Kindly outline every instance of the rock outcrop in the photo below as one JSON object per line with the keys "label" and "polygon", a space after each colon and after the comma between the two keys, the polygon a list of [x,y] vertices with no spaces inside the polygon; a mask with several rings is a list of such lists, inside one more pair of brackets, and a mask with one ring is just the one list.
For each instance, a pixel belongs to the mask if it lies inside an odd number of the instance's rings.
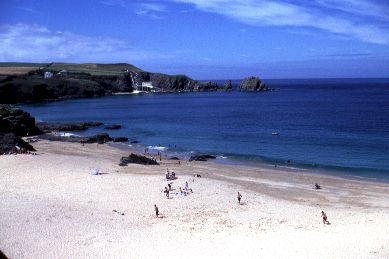
{"label": "rock outcrop", "polygon": [[33,147],[22,139],[20,137],[35,135],[39,133],[38,129],[35,125],[35,118],[30,116],[30,114],[22,110],[8,106],[2,105],[0,108],[0,154],[17,153],[23,153],[26,151],[35,151]]}
{"label": "rock outcrop", "polygon": [[113,140],[113,142],[127,142],[128,140],[128,138],[126,137],[115,137]]}
{"label": "rock outcrop", "polygon": [[94,143],[103,144],[107,142],[113,141],[113,137],[112,139],[107,133],[100,133],[93,136],[85,138],[87,139],[81,140],[81,143]]}
{"label": "rock outcrop", "polygon": [[0,134],[0,155],[7,154],[25,153],[27,151],[36,151],[33,147],[33,146],[26,142],[15,134],[13,133],[9,133],[5,134]]}
{"label": "rock outcrop", "polygon": [[240,82],[238,88],[239,91],[267,91],[268,89],[268,88],[259,78],[255,77],[247,77]]}
{"label": "rock outcrop", "polygon": [[108,125],[104,127],[104,129],[113,130],[119,129],[123,126],[116,124],[112,124],[114,125]]}
{"label": "rock outcrop", "polygon": [[226,81],[224,85],[223,90],[228,91],[232,91],[232,84],[231,80],[227,80],[229,81]]}
{"label": "rock outcrop", "polygon": [[10,106],[2,105],[0,107],[0,134],[13,133],[18,136],[36,135],[39,131],[35,124],[35,118],[28,113],[20,109],[14,108]]}
{"label": "rock outcrop", "polygon": [[36,124],[40,131],[44,132],[61,131],[82,131],[87,129],[90,127],[95,127],[103,125],[103,123],[101,122],[86,122],[66,123],[46,122],[40,122]]}
{"label": "rock outcrop", "polygon": [[128,157],[122,157],[120,162],[119,165],[121,166],[125,166],[130,163],[140,164],[145,165],[159,165],[159,163],[152,159],[148,158],[147,157],[131,153]]}

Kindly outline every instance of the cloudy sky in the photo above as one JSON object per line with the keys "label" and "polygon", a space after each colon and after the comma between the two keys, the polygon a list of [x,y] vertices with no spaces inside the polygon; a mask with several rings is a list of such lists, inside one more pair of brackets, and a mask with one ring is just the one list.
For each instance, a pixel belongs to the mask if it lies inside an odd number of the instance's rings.
{"label": "cloudy sky", "polygon": [[187,0],[70,0],[63,1],[49,0],[0,0],[0,62],[18,61],[31,62],[85,62],[108,63],[128,62],[146,70],[175,74],[186,74],[196,79],[237,79],[251,74],[265,78],[290,78],[389,77],[389,1],[379,0]]}

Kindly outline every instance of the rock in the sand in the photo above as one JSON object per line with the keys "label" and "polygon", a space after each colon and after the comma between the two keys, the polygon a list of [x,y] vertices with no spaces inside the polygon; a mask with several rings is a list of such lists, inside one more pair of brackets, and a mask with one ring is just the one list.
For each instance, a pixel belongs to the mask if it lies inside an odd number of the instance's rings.
{"label": "rock in the sand", "polygon": [[121,166],[125,166],[130,163],[140,164],[147,165],[159,165],[159,163],[152,159],[148,158],[147,157],[131,153],[128,157],[122,157],[120,162],[119,165]]}
{"label": "rock in the sand", "polygon": [[128,138],[126,137],[117,137],[112,140],[115,142],[127,142],[128,140]]}
{"label": "rock in the sand", "polygon": [[177,157],[172,157],[169,159],[174,160],[181,160]]}
{"label": "rock in the sand", "polygon": [[28,151],[36,151],[33,147],[33,146],[29,144],[22,139],[18,137],[13,133],[8,133],[6,134],[0,134],[0,155],[5,154],[13,154]]}
{"label": "rock in the sand", "polygon": [[112,124],[114,125],[108,125],[105,127],[104,128],[104,129],[113,130],[119,129],[123,126],[116,124]]}
{"label": "rock in the sand", "polygon": [[239,91],[267,91],[268,89],[268,87],[257,77],[247,77],[240,82],[238,88]]}
{"label": "rock in the sand", "polygon": [[88,137],[84,140],[80,141],[83,143],[95,143],[102,144],[111,141],[113,141],[113,137],[112,139],[107,133],[99,133],[94,136]]}
{"label": "rock in the sand", "polygon": [[11,106],[5,105],[0,105],[0,133],[4,134],[9,133],[14,133],[18,136],[35,135],[39,133],[38,129],[35,125],[35,118],[28,113],[20,109]]}
{"label": "rock in the sand", "polygon": [[22,139],[19,137],[25,136],[29,136],[39,134],[39,129],[35,125],[35,118],[30,116],[30,114],[20,109],[7,105],[0,105],[0,154],[17,153],[28,151],[36,151],[33,147]]}
{"label": "rock in the sand", "polygon": [[216,159],[216,156],[210,155],[193,155],[195,156],[191,156],[189,160],[190,161],[207,161],[209,159]]}

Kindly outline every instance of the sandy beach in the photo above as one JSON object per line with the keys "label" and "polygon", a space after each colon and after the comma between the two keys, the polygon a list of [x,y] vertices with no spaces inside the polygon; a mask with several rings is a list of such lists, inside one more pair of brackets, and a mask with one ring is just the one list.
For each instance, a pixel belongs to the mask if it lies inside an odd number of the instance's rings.
{"label": "sandy beach", "polygon": [[[160,166],[129,165],[124,167],[117,166],[121,156],[127,156],[129,152],[104,145],[55,142],[41,140],[33,144],[38,155],[6,155],[0,157],[0,250],[10,258],[222,258],[389,258],[389,184],[352,180],[304,172],[217,164],[212,162],[194,162],[163,160]],[[165,180],[166,168],[177,173],[178,179],[172,183],[174,190],[168,200],[162,191],[169,182]],[[184,187],[186,180],[194,192],[187,195],[176,194],[178,187]],[[327,213],[330,224],[323,224],[321,218],[322,209]],[[154,212],[154,203],[159,207],[160,217],[156,218]],[[238,190],[243,196],[241,206],[236,199]],[[103,174],[89,175],[92,169],[97,169]],[[312,189],[316,182],[322,186],[321,190]],[[202,178],[194,178],[192,174],[200,174]]]}

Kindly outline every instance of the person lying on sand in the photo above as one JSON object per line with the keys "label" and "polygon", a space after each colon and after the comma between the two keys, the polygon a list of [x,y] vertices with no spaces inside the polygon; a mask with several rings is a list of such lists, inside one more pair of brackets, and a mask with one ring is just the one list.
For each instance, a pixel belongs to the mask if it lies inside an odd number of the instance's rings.
{"label": "person lying on sand", "polygon": [[321,216],[323,220],[323,224],[329,224],[329,221],[327,220],[327,216],[325,212],[323,210],[321,213]]}

